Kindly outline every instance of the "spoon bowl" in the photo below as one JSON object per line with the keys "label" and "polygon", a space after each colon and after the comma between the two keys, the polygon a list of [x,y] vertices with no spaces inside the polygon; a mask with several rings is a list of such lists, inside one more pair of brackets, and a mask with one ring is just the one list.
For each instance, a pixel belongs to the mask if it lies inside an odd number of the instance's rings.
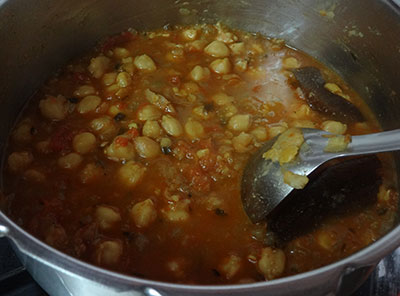
{"label": "spoon bowl", "polygon": [[300,189],[295,189],[284,182],[282,170],[287,170],[299,175],[308,176],[320,166],[326,162],[333,159],[343,157],[370,154],[400,150],[400,129],[365,135],[351,137],[351,141],[345,150],[338,152],[331,153],[325,151],[329,139],[335,135],[320,130],[307,128],[301,128],[304,140],[295,159],[288,163],[282,165],[278,162],[263,158],[263,154],[272,148],[279,136],[274,138],[267,142],[249,159],[242,176],[241,193],[242,202],[245,210],[252,222],[256,223],[266,219],[271,212],[294,190],[302,190]]}

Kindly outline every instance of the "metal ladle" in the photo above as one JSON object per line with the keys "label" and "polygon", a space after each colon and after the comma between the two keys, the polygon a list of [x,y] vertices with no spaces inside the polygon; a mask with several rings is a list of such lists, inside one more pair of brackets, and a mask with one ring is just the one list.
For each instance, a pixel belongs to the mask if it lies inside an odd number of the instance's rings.
{"label": "metal ladle", "polygon": [[274,162],[263,158],[263,154],[271,148],[278,137],[276,137],[267,142],[250,158],[246,166],[242,177],[241,192],[241,196],[244,208],[250,219],[255,223],[263,220],[295,189],[283,181],[282,167],[296,174],[308,176],[315,170],[324,163],[332,159],[349,156],[353,156],[400,150],[400,129],[365,135],[357,136],[352,136],[352,140],[346,150],[336,153],[329,153],[324,151],[329,139],[326,135],[330,134],[320,130],[305,128],[301,128],[304,137],[304,141],[295,160],[282,166],[278,162]]}

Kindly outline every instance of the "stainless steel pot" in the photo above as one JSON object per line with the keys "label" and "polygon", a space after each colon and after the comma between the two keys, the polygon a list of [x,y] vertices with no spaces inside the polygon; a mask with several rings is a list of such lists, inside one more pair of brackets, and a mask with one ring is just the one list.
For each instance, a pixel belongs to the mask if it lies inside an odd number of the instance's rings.
{"label": "stainless steel pot", "polygon": [[[167,24],[181,24],[222,21],[230,26],[285,39],[289,44],[310,54],[334,69],[363,96],[376,115],[384,129],[400,128],[400,71],[400,11],[391,0],[338,0],[334,1],[314,0],[239,0],[235,1],[211,0],[182,1],[178,0],[67,0],[0,0],[0,63],[1,67],[0,84],[0,140],[3,149],[9,132],[26,100],[55,70],[93,46],[100,38],[130,27],[140,30],[160,27]],[[0,235],[9,238],[22,262],[40,285],[51,295],[203,295],[211,294],[226,295],[347,295],[360,285],[378,261],[400,244],[400,225],[370,246],[351,256],[328,266],[306,273],[272,281],[253,284],[222,286],[202,286],[169,284],[121,275],[84,263],[60,253],[31,236],[0,212]],[[319,10],[333,11],[335,15],[321,16]],[[398,172],[400,167],[399,155],[395,155]]]}

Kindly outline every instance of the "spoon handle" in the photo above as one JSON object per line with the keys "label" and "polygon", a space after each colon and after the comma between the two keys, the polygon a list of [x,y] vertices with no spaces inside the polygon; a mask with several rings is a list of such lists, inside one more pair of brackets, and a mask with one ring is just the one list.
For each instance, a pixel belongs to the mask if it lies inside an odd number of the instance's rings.
{"label": "spoon handle", "polygon": [[400,150],[400,129],[359,136],[352,136],[352,141],[344,151],[334,153],[326,152],[324,150],[328,142],[328,138],[322,136],[328,134],[324,132],[312,133],[305,133],[305,139],[312,151],[312,153],[302,153],[302,157],[303,161],[309,161],[310,167],[314,167],[330,159],[341,157],[361,155]]}
{"label": "spoon handle", "polygon": [[350,143],[348,147],[348,151],[345,155],[352,155],[369,154],[383,152],[393,151],[400,150],[400,129],[393,130],[377,133],[352,137],[352,143]]}

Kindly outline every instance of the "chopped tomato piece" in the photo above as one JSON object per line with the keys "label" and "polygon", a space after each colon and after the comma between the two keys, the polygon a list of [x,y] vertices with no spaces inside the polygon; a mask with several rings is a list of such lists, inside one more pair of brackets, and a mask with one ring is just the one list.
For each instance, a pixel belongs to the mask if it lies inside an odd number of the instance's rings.
{"label": "chopped tomato piece", "polygon": [[50,149],[54,152],[58,152],[65,151],[70,149],[72,140],[74,135],[70,128],[67,126],[61,126],[55,131],[50,140]]}
{"label": "chopped tomato piece", "polygon": [[120,146],[122,147],[126,147],[128,145],[129,141],[129,139],[125,137],[118,137],[115,139],[115,143]]}
{"label": "chopped tomato piece", "polygon": [[136,128],[132,128],[130,129],[126,132],[126,136],[127,134],[128,136],[133,138],[139,136],[139,132]]}

